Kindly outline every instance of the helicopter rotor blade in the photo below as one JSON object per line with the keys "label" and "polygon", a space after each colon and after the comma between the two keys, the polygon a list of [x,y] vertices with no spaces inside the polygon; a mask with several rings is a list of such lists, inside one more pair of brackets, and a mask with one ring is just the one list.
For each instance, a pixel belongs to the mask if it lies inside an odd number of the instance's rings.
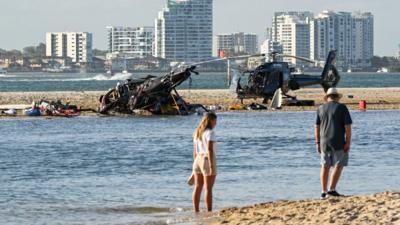
{"label": "helicopter rotor blade", "polygon": [[228,60],[243,59],[253,57],[264,57],[267,55],[263,54],[255,54],[253,55],[244,55],[231,57],[227,57],[221,58],[205,61],[200,62],[193,64],[190,65],[192,66],[196,66],[209,63],[221,61]]}
{"label": "helicopter rotor blade", "polygon": [[281,54],[277,55],[279,56],[289,58],[294,58],[302,61],[309,62],[309,63],[316,64],[316,65],[320,63],[319,62],[312,60],[308,58],[297,56],[289,55]]}

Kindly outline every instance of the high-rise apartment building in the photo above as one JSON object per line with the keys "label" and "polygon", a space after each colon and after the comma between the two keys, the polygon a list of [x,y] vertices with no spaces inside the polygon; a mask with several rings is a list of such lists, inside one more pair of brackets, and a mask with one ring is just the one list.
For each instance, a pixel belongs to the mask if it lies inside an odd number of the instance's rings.
{"label": "high-rise apartment building", "polygon": [[46,33],[46,56],[51,57],[67,57],[71,58],[73,63],[82,63],[84,64],[92,62],[93,55],[92,50],[92,34],[87,32],[56,32],[52,33]]}
{"label": "high-rise apartment building", "polygon": [[159,13],[155,21],[155,35],[154,48],[153,52],[154,56],[163,58],[174,61],[197,62],[210,59],[212,57],[213,25],[213,0],[167,0],[166,6]]}
{"label": "high-rise apartment building", "polygon": [[272,20],[272,28],[267,28],[267,39],[270,38],[273,42],[277,42],[281,41],[279,39],[281,35],[280,31],[282,31],[281,25],[282,26],[286,18],[296,18],[296,20],[300,21],[309,22],[314,16],[315,15],[311,12],[307,11],[290,11],[286,12],[275,12],[273,17]]}
{"label": "high-rise apartment building", "polygon": [[368,12],[365,13],[359,12],[352,13],[353,25],[353,31],[352,42],[351,47],[352,45],[353,53],[350,62],[351,65],[357,67],[364,67],[371,66],[371,60],[374,54],[374,19],[372,14]]}
{"label": "high-rise apartment building", "polygon": [[[308,58],[310,54],[310,29],[309,22],[311,19],[312,14],[308,12],[301,12],[297,13],[291,12],[289,13],[282,13],[278,14],[276,13],[273,19],[273,23],[272,34],[273,42],[281,43],[282,47],[282,53],[286,55],[292,55],[297,56],[304,57]],[[293,64],[300,64],[303,62],[295,58],[291,58],[287,57],[284,60]]]}
{"label": "high-rise apartment building", "polygon": [[152,55],[154,35],[154,27],[138,27],[116,26],[107,26],[108,40],[108,52],[114,54],[122,54],[129,57],[139,58],[143,58]]}
{"label": "high-rise apartment building", "polygon": [[[272,19],[272,28],[267,32],[267,36],[272,40],[271,43],[281,43],[284,54],[288,54],[310,58],[317,61],[325,61],[330,50],[337,50],[337,64],[342,68],[355,67],[362,68],[370,66],[374,51],[373,41],[374,42],[373,34],[374,32],[374,19],[372,14],[368,12],[364,13],[360,12],[342,12],[324,11],[314,18],[312,12],[276,12]],[[291,63],[298,63],[298,60],[292,59]],[[306,50],[307,46],[310,50]],[[307,37],[310,40],[306,41]],[[287,57],[286,61],[290,60]]]}
{"label": "high-rise apartment building", "polygon": [[371,60],[373,56],[374,49],[373,40],[373,15],[370,13],[365,13],[357,12],[353,13],[347,12],[342,12],[324,11],[314,18],[310,25],[310,55],[311,59],[319,61],[324,61],[329,51],[334,49],[337,50],[337,61],[339,66],[346,67],[367,67],[371,65]]}
{"label": "high-rise apartment building", "polygon": [[221,51],[223,51],[226,57],[227,56],[234,56],[246,54],[256,54],[258,51],[258,38],[256,34],[249,34],[241,32],[237,32],[239,33],[225,34],[219,34],[216,36],[217,48],[216,46],[217,53]]}
{"label": "high-rise apartment building", "polygon": [[[272,34],[273,34],[272,27],[268,27],[265,32],[265,38],[261,45],[260,46],[260,53],[266,55],[266,60],[268,61],[272,59],[270,56],[271,52],[282,53],[283,51],[281,42],[273,41]],[[275,17],[273,19],[275,22]],[[274,34],[276,33],[275,31]]]}

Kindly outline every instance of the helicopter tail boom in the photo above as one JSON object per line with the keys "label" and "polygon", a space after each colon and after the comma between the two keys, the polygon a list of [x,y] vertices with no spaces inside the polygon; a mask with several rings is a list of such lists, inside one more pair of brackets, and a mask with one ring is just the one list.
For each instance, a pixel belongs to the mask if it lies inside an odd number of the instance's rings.
{"label": "helicopter tail boom", "polygon": [[324,89],[325,93],[329,88],[336,86],[340,80],[340,76],[336,68],[333,64],[335,63],[336,59],[336,55],[337,51],[335,50],[333,50],[329,52],[323,71],[321,75],[322,82],[321,84]]}

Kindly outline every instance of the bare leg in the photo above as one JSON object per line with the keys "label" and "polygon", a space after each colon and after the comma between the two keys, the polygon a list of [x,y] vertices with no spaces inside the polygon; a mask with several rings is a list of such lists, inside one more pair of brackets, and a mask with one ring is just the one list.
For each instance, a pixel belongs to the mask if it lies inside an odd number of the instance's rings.
{"label": "bare leg", "polygon": [[199,212],[200,211],[199,208],[201,194],[204,183],[204,179],[202,174],[194,174],[195,184],[192,196],[193,206],[193,208],[195,212]]}
{"label": "bare leg", "polygon": [[322,190],[325,194],[328,190],[327,191],[328,182],[329,172],[330,168],[328,166],[324,165],[322,166],[321,167],[320,175],[321,185]]}
{"label": "bare leg", "polygon": [[343,168],[342,166],[335,166],[332,173],[330,183],[330,190],[335,190],[338,182],[340,178]]}
{"label": "bare leg", "polygon": [[212,211],[212,190],[215,180],[216,176],[214,175],[210,175],[212,176],[206,176],[204,180],[205,190],[205,203],[207,211],[210,212]]}

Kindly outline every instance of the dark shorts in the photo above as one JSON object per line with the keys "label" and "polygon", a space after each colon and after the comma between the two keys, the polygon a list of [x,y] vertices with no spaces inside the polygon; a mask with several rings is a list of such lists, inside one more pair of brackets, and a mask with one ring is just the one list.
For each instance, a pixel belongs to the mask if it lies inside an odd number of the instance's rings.
{"label": "dark shorts", "polygon": [[349,155],[349,154],[344,152],[344,150],[337,150],[335,151],[322,151],[321,154],[321,165],[327,166],[330,167],[340,166],[344,167],[348,165]]}

